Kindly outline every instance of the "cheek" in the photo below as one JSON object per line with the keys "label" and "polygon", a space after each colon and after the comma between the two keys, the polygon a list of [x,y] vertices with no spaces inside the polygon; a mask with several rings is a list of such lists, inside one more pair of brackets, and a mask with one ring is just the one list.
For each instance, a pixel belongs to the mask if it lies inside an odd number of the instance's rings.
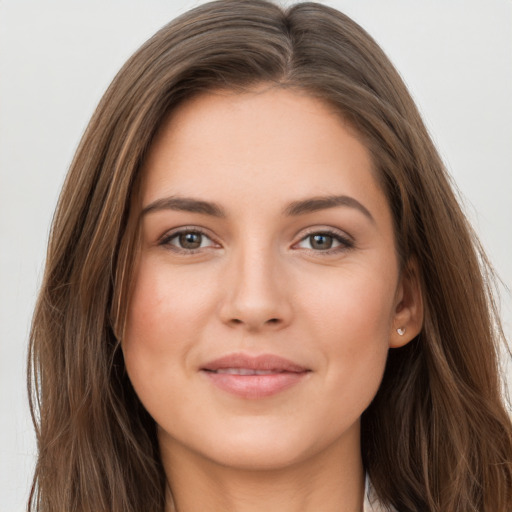
{"label": "cheek", "polygon": [[160,398],[155,391],[162,389],[172,393],[174,381],[170,376],[176,376],[176,382],[185,375],[189,356],[197,343],[203,328],[202,323],[207,317],[207,310],[214,301],[212,297],[213,291],[211,286],[205,286],[204,276],[193,277],[185,272],[170,272],[167,265],[163,264],[158,258],[143,257],[138,267],[136,280],[130,303],[125,334],[122,345],[126,368],[131,381],[137,393],[146,406],[154,400],[156,404]]}
{"label": "cheek", "polygon": [[304,304],[303,314],[309,321],[311,338],[317,340],[319,350],[323,353],[326,366],[326,387],[330,390],[332,403],[338,405],[338,412],[353,408],[356,413],[361,413],[371,401],[378,390],[386,363],[394,311],[394,297],[396,289],[396,276],[386,275],[380,278],[376,272],[363,272],[361,268],[332,276],[328,286],[317,287],[318,292],[309,294]]}
{"label": "cheek", "polygon": [[181,271],[171,271],[165,263],[156,258],[147,257],[142,259],[137,272],[136,282],[131,299],[128,317],[126,343],[142,345],[148,349],[169,349],[177,340],[194,336],[195,329],[200,327],[201,320],[204,316],[204,311],[208,309],[213,301],[212,297],[215,287],[208,280],[208,276],[204,273]]}
{"label": "cheek", "polygon": [[358,348],[361,343],[368,345],[383,343],[387,344],[394,315],[396,287],[398,276],[389,271],[380,273],[368,268],[352,267],[328,274],[322,283],[317,277],[312,283],[304,283],[310,293],[303,293],[302,313],[308,317],[317,330],[323,332],[324,336],[319,336],[319,340],[337,338],[349,347]]}

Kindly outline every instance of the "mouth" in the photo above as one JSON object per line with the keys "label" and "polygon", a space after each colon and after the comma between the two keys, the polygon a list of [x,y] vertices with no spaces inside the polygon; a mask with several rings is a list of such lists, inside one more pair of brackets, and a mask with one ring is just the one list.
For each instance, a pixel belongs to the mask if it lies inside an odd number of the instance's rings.
{"label": "mouth", "polygon": [[311,371],[310,369],[278,356],[267,354],[256,356],[250,356],[243,354],[232,354],[207,363],[200,370],[212,384],[221,390],[245,399],[259,399],[272,396],[288,389],[302,381]]}
{"label": "mouth", "polygon": [[260,375],[271,375],[277,373],[286,373],[285,371],[273,370],[254,370],[246,368],[222,368],[224,369],[212,370],[205,369],[205,371],[209,371],[209,372],[218,374],[241,375],[245,376]]}

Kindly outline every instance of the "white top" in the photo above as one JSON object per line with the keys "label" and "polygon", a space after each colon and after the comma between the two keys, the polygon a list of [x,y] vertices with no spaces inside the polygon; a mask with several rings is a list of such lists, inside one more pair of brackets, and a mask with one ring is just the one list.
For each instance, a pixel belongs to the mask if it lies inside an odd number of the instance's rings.
{"label": "white top", "polygon": [[368,477],[366,477],[365,483],[364,504],[363,508],[363,512],[396,512],[395,508],[385,508],[380,503],[370,482]]}

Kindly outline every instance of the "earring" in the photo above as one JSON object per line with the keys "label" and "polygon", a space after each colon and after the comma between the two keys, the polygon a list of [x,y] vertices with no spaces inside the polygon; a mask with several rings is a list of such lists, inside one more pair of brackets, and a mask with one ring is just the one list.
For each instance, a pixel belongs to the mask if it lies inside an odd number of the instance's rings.
{"label": "earring", "polygon": [[399,328],[398,327],[397,332],[400,336],[403,336],[405,333],[406,329],[404,328]]}

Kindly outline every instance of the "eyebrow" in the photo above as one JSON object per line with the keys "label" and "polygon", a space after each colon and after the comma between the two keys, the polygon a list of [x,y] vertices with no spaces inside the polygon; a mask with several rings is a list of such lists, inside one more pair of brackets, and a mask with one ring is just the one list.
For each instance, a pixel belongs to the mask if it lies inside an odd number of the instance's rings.
{"label": "eyebrow", "polygon": [[[343,206],[353,208],[359,211],[374,223],[375,219],[364,205],[354,198],[346,195],[330,195],[313,197],[302,200],[293,201],[284,208],[283,215],[293,217],[326,209]],[[149,213],[164,210],[184,211],[202,214],[220,218],[227,217],[226,211],[219,205],[213,202],[206,201],[188,197],[171,196],[169,197],[158,199],[143,208],[141,213],[141,217]]]}
{"label": "eyebrow", "polygon": [[184,211],[218,217],[226,217],[226,213],[223,208],[215,203],[186,197],[171,196],[171,197],[162,198],[155,201],[144,207],[141,213],[141,217],[151,212],[166,210]]}
{"label": "eyebrow", "polygon": [[309,198],[304,200],[295,201],[291,203],[285,208],[284,213],[287,216],[296,216],[317,211],[341,206],[353,208],[359,211],[367,217],[371,221],[375,224],[375,219],[367,208],[361,203],[353,197],[344,195],[329,195]]}

